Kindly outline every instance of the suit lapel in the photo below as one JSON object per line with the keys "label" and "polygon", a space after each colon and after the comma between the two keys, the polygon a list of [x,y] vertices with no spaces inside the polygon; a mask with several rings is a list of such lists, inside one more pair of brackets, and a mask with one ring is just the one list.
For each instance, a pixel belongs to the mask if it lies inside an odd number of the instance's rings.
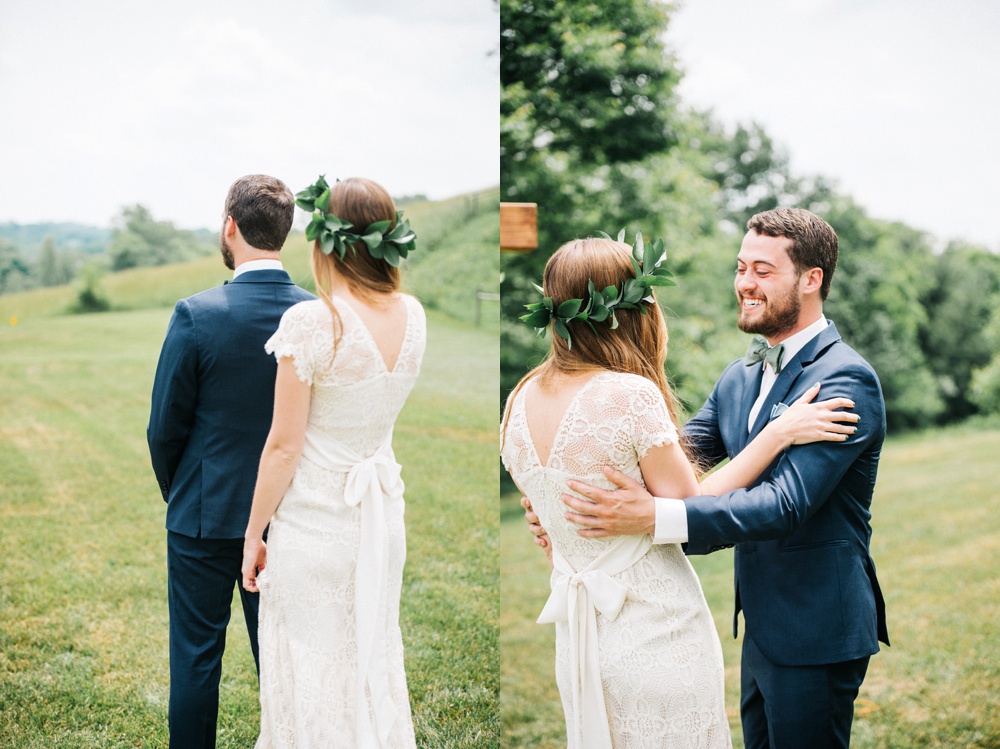
{"label": "suit lapel", "polygon": [[742,396],[740,401],[739,418],[735,431],[739,436],[738,442],[739,452],[743,449],[749,440],[747,425],[752,407],[759,393],[762,380],[763,368],[760,364],[752,367],[744,367],[744,379]]}
{"label": "suit lapel", "polygon": [[782,402],[789,392],[801,372],[803,367],[800,357],[796,357],[784,367],[776,379],[766,398],[748,435],[748,441],[755,437],[770,419],[771,411],[776,404]]}
{"label": "suit lapel", "polygon": [[[756,436],[770,420],[773,407],[779,403],[792,404],[787,399],[793,387],[806,367],[812,363],[832,344],[841,339],[834,324],[831,323],[804,346],[792,360],[785,364],[768,394],[748,435],[748,442]],[[749,407],[745,418],[749,419]]]}

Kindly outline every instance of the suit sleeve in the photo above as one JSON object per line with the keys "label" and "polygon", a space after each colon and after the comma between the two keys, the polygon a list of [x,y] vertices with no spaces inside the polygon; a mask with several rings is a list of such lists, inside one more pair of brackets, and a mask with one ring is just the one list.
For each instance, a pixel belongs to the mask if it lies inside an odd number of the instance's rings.
{"label": "suit sleeve", "polygon": [[728,457],[722,436],[719,421],[719,387],[725,376],[725,372],[715,386],[709,397],[696,415],[687,422],[682,431],[681,442],[695,463],[696,471],[704,471],[717,465]]}
{"label": "suit sleeve", "polygon": [[779,458],[771,471],[762,482],[749,489],[740,489],[717,497],[705,496],[686,499],[689,535],[687,554],[704,554],[735,543],[778,539],[789,536],[826,501],[864,451],[884,437],[885,415],[880,386],[873,371],[860,365],[840,370],[822,379],[823,398],[846,397],[855,401],[855,412],[861,416],[857,432],[844,442],[819,442],[788,448]]}
{"label": "suit sleeve", "polygon": [[147,437],[153,469],[164,500],[168,500],[170,488],[193,427],[198,393],[197,375],[198,369],[198,356],[197,337],[193,317],[188,302],[182,299],[177,304],[168,326],[154,380]]}

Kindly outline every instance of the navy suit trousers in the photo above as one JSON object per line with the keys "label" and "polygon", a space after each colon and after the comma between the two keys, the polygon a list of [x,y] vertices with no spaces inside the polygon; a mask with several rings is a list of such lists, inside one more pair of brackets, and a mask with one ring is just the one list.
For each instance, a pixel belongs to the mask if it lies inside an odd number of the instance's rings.
{"label": "navy suit trousers", "polygon": [[170,749],[211,749],[215,747],[222,660],[232,603],[234,586],[239,589],[253,656],[259,667],[257,636],[258,595],[249,593],[241,587],[243,539],[211,539],[191,538],[168,530],[168,594],[170,625],[170,694],[169,709]]}
{"label": "navy suit trousers", "polygon": [[749,633],[744,636],[741,669],[741,715],[746,749],[845,749],[849,747],[855,700],[866,673],[870,656],[839,663],[808,666],[780,666],[770,661],[757,647]]}

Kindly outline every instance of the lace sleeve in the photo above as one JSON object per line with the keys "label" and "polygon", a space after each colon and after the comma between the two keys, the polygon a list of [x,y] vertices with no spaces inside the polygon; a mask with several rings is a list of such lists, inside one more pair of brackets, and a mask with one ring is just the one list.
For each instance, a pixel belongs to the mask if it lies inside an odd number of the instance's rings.
{"label": "lace sleeve", "polygon": [[291,307],[283,314],[278,329],[265,344],[265,352],[272,354],[279,360],[284,357],[292,358],[298,378],[311,387],[315,372],[317,326],[311,302],[302,302]]}
{"label": "lace sleeve", "polygon": [[655,384],[644,378],[636,377],[636,385],[631,404],[634,416],[632,421],[633,429],[632,439],[638,458],[642,459],[652,447],[666,445],[677,442],[678,438],[677,430],[670,417],[662,394]]}

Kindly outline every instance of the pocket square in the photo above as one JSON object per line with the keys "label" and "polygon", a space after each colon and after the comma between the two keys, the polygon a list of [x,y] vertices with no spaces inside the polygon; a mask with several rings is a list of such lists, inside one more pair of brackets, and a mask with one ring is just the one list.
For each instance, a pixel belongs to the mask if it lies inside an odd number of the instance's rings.
{"label": "pocket square", "polygon": [[772,407],[771,415],[770,418],[773,419],[779,416],[788,410],[789,406],[783,403],[779,402]]}

